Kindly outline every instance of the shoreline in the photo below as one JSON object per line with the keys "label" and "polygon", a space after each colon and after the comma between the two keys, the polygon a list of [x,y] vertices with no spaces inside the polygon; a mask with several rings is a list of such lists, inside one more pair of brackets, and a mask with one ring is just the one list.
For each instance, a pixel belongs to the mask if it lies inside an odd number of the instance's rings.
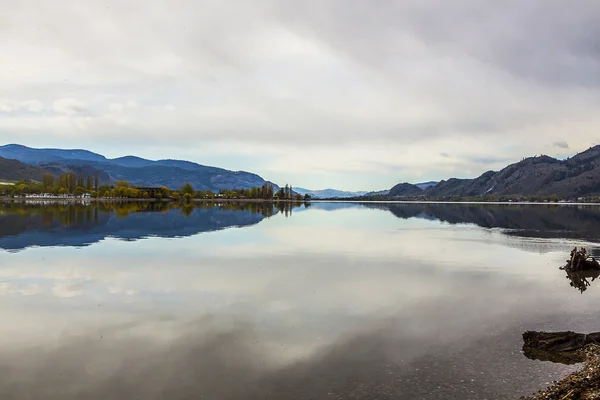
{"label": "shoreline", "polygon": [[40,201],[49,202],[160,202],[172,202],[172,199],[144,199],[130,198],[126,199],[104,198],[69,198],[47,197],[25,198],[0,197],[0,201],[7,202],[36,202]]}
{"label": "shoreline", "polygon": [[296,200],[288,199],[284,200],[274,199],[225,199],[221,198],[205,199],[200,199],[194,198],[191,202],[198,203],[220,203],[224,202],[239,203],[295,203],[300,204],[310,202],[313,200]]}
{"label": "shoreline", "polygon": [[[72,202],[161,202],[180,203],[176,200],[171,198],[104,198],[70,198],[48,197],[22,198],[0,197],[0,201],[7,202],[31,202],[35,201]],[[190,203],[270,203],[274,204],[279,203],[284,203],[303,204],[311,201],[299,200],[281,200],[259,199],[222,199],[218,198],[212,199],[201,199],[193,198]],[[186,204],[182,200],[181,204]]]}
{"label": "shoreline", "polygon": [[[547,206],[600,206],[600,203],[564,202],[565,203],[555,202],[504,202],[496,201],[492,202],[480,201],[450,201],[416,200],[355,200],[333,199],[316,199],[300,200],[288,199],[284,200],[274,199],[234,199],[218,198],[206,199],[192,198],[191,203],[291,203],[295,204],[312,203],[342,203],[365,204],[453,204],[476,205],[524,205]],[[0,201],[26,202],[31,201],[81,202],[177,202],[177,200],[170,198],[81,198],[38,197],[33,198],[13,197],[0,196]]]}
{"label": "shoreline", "polygon": [[479,204],[486,205],[484,204],[501,205],[552,205],[561,206],[584,205],[600,206],[600,203],[572,202],[566,202],[562,203],[558,202],[522,202],[480,201],[460,201],[414,200],[352,200],[334,199],[330,200],[324,199],[311,199],[310,202],[343,203],[354,203],[358,204],[362,203],[373,204]]}
{"label": "shoreline", "polygon": [[586,357],[584,364],[579,370],[568,375],[559,381],[556,381],[546,388],[530,396],[522,396],[518,400],[560,400],[583,399],[600,399],[600,347],[596,344],[591,344],[582,349]]}

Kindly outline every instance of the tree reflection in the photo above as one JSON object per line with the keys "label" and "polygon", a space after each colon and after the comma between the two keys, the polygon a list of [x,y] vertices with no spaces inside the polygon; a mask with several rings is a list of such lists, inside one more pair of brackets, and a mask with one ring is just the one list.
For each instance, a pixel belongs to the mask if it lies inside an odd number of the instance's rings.
{"label": "tree reflection", "polygon": [[0,202],[0,249],[18,250],[34,246],[85,246],[108,237],[136,240],[151,236],[166,237],[190,236],[200,233],[256,224],[279,213],[284,216],[290,216],[293,208],[303,207],[303,203],[279,202],[233,202],[229,201],[193,202],[182,204],[173,202],[145,201],[59,202],[37,201],[35,202]]}

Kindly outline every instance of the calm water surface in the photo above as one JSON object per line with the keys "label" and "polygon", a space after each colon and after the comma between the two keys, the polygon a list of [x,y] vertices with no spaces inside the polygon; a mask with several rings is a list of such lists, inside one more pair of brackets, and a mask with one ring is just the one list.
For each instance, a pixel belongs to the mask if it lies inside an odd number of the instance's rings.
{"label": "calm water surface", "polygon": [[85,205],[0,204],[0,399],[514,399],[538,390],[577,367],[526,359],[521,352],[521,334],[527,330],[600,331],[597,308],[600,292],[594,282],[584,293],[570,286],[561,267],[573,246],[583,245],[599,256],[600,208],[577,206],[537,206],[315,203],[286,210],[263,205],[237,206],[198,205],[181,209],[159,204]]}

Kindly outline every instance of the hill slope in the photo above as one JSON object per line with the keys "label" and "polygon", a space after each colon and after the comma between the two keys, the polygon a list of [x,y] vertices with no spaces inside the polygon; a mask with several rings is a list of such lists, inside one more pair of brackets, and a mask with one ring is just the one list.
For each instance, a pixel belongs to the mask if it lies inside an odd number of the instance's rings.
{"label": "hill slope", "polygon": [[258,175],[243,171],[232,171],[215,167],[206,166],[183,160],[172,160],[168,159],[155,161],[133,156],[128,156],[111,159],[106,158],[102,155],[85,150],[45,149],[37,149],[15,144],[0,146],[0,157],[14,159],[33,166],[41,166],[54,173],[63,168],[95,174],[101,170],[100,178],[101,182],[115,182],[119,180],[126,180],[135,185],[144,186],[166,186],[173,189],[179,188],[186,183],[191,183],[197,191],[209,189],[215,191],[233,188],[250,188],[254,186],[262,186],[266,181]]}
{"label": "hill slope", "polygon": [[99,184],[109,184],[111,180],[110,176],[105,172],[90,165],[64,165],[60,163],[49,163],[41,166],[45,171],[51,173],[56,176],[66,173],[71,172],[77,174],[81,173],[85,176],[91,176],[93,177],[98,176]]}
{"label": "hill slope", "polygon": [[406,197],[419,196],[424,193],[423,189],[415,185],[406,182],[398,184],[391,188],[388,195],[394,197]]}
{"label": "hill slope", "polygon": [[442,181],[436,185],[425,190],[424,194],[429,197],[460,196],[513,195],[519,195],[530,196],[555,194],[560,197],[571,198],[600,195],[600,146],[595,146],[567,160],[560,160],[547,156],[531,157],[510,165],[499,171],[489,171],[474,179],[459,179],[453,178],[446,181]]}
{"label": "hill slope", "polygon": [[41,181],[45,171],[41,168],[28,165],[16,160],[8,159],[0,157],[0,180],[9,181],[28,180]]}

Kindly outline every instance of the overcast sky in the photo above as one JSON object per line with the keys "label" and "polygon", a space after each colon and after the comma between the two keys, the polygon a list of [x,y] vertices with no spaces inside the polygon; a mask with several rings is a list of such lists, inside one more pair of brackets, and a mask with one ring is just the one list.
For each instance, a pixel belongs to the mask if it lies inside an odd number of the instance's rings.
{"label": "overcast sky", "polygon": [[415,182],[452,177],[472,177],[534,154],[568,156],[600,142],[600,2],[595,0],[488,0],[395,0],[211,0],[0,1],[0,144],[19,143],[36,147],[85,148],[113,157],[131,154],[149,158],[183,158],[205,164],[252,171],[272,181],[316,189],[328,187],[355,190],[381,190],[403,181]]}

